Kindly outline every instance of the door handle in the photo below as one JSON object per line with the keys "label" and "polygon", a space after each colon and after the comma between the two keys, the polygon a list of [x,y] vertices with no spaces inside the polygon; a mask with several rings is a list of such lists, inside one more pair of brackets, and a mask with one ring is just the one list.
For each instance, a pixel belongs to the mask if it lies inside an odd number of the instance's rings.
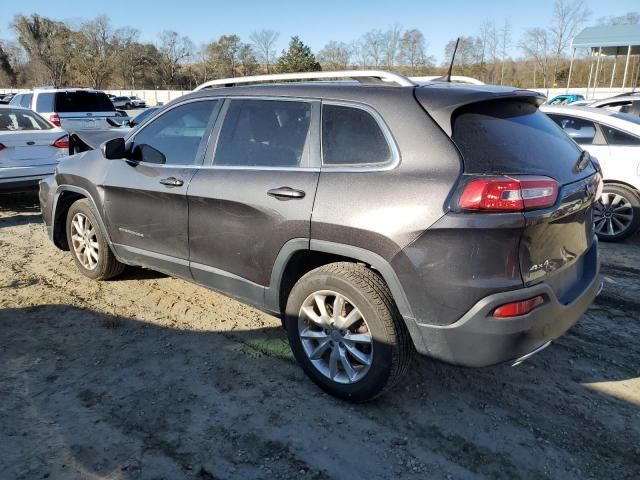
{"label": "door handle", "polygon": [[166,186],[174,187],[178,187],[184,185],[184,181],[175,177],[170,177],[159,180],[159,183]]}
{"label": "door handle", "polygon": [[268,190],[267,194],[280,200],[301,199],[305,197],[305,192],[301,190],[297,190],[289,187],[282,187]]}

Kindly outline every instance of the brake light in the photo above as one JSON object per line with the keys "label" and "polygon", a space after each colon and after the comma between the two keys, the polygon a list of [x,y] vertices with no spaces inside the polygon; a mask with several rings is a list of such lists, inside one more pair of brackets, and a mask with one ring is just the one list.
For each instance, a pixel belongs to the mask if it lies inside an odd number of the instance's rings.
{"label": "brake light", "polygon": [[59,115],[54,113],[49,116],[49,121],[54,125],[58,127],[62,126],[61,125],[61,123]]}
{"label": "brake light", "polygon": [[493,314],[494,318],[506,318],[524,315],[529,313],[544,302],[543,296],[538,296],[533,298],[516,302],[506,304],[496,308]]}
{"label": "brake light", "polygon": [[507,177],[489,177],[485,178],[475,178],[466,184],[459,199],[459,207],[466,210],[489,211],[520,211],[550,207],[555,203],[558,193],[558,183],[553,179],[546,177],[514,178]]}
{"label": "brake light", "polygon": [[53,142],[52,146],[59,148],[65,148],[65,149],[69,148],[69,139],[68,135],[64,135]]}
{"label": "brake light", "polygon": [[0,151],[4,150],[6,148],[4,144],[0,143]]}

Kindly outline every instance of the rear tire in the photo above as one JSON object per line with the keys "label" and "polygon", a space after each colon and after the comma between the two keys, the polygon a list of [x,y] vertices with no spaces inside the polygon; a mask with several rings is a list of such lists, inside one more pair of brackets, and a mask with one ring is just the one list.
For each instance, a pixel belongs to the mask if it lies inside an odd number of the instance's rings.
{"label": "rear tire", "polygon": [[614,184],[605,184],[601,198],[596,203],[594,213],[594,225],[596,233],[600,241],[619,241],[635,233],[640,225],[640,198],[637,192],[625,186]]}
{"label": "rear tire", "polygon": [[67,240],[72,257],[79,271],[84,275],[95,280],[104,280],[115,277],[124,271],[125,265],[119,262],[115,257],[109,246],[105,235],[100,228],[96,215],[93,211],[89,200],[81,199],[72,204],[67,215],[66,224]]}
{"label": "rear tire", "polygon": [[360,264],[342,262],[322,266],[304,275],[294,286],[288,298],[284,321],[291,348],[296,359],[310,379],[331,395],[354,402],[362,402],[372,399],[395,385],[405,373],[412,357],[413,348],[404,322],[393,300],[390,290],[379,274]]}

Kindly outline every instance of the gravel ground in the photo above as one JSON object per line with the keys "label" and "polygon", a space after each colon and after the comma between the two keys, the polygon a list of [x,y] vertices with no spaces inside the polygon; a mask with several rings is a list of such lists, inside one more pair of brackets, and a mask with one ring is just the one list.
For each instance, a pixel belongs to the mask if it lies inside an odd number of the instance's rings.
{"label": "gravel ground", "polygon": [[605,291],[571,332],[522,366],[469,370],[449,366],[417,357],[405,382],[382,398],[356,407],[327,396],[305,378],[293,361],[278,320],[200,287],[147,270],[130,268],[121,279],[93,283],[77,272],[68,253],[56,250],[46,238],[33,195],[0,196],[0,449],[0,479],[154,479],[395,478],[557,478],[640,478],[640,237],[601,247]]}

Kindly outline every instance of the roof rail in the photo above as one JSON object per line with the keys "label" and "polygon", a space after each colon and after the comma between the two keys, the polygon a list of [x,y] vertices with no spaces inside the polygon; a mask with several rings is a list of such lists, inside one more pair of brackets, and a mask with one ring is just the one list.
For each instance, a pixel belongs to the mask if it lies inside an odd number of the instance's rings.
{"label": "roof rail", "polygon": [[375,70],[346,70],[348,71],[318,72],[311,72],[272,74],[211,80],[196,87],[193,91],[198,91],[206,88],[217,87],[225,87],[234,86],[238,84],[257,83],[261,83],[277,81],[300,80],[341,79],[354,79],[362,83],[378,83],[393,82],[400,86],[415,86],[415,83],[408,78],[402,75],[390,72]]}
{"label": "roof rail", "polygon": [[[452,83],[459,83],[479,85],[485,85],[485,83],[479,80],[472,77],[454,75],[450,77]],[[419,83],[429,82],[436,81],[444,81],[442,76],[418,76],[414,77],[409,77],[410,80]]]}

